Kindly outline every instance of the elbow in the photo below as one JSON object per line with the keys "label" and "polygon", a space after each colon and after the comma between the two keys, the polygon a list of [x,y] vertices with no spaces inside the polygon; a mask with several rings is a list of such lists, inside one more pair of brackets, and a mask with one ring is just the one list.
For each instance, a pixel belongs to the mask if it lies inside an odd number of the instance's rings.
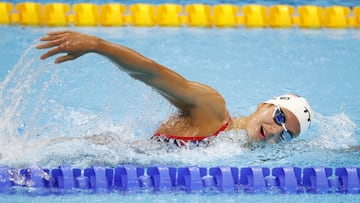
{"label": "elbow", "polygon": [[130,76],[135,79],[141,81],[145,83],[149,83],[147,82],[151,80],[155,77],[151,74],[142,72],[133,72],[128,74],[130,75]]}

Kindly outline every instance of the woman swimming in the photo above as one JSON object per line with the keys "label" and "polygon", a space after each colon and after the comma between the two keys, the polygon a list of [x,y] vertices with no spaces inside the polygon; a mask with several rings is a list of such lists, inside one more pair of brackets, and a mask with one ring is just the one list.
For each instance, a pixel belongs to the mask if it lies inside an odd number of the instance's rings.
{"label": "woman swimming", "polygon": [[224,98],[215,90],[209,86],[192,81],[187,80],[179,74],[164,66],[150,59],[127,47],[109,42],[94,36],[92,36],[72,31],[61,31],[57,32],[51,32],[40,38],[41,44],[36,47],[39,49],[51,49],[44,54],[39,58],[44,59],[57,54],[65,53],[66,54],[55,59],[55,63],[61,63],[66,61],[73,60],[89,52],[96,53],[106,57],[127,73],[132,77],[143,82],[153,88],[179,110],[177,114],[172,116],[162,123],[152,138],[164,142],[170,142],[180,146],[186,145],[188,143],[198,143],[203,142],[207,143],[221,132],[231,130],[242,129],[246,130],[250,140],[254,142],[261,141],[274,142],[276,143],[282,140],[291,140],[307,130],[310,126],[313,114],[307,101],[302,97],[292,94],[283,95],[264,102],[260,103],[255,111],[247,117],[231,117],[228,112]]}

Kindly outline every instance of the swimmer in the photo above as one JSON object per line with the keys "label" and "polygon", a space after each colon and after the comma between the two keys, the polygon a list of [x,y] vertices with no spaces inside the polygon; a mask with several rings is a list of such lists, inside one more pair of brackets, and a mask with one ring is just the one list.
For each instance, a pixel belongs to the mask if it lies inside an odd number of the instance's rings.
{"label": "swimmer", "polygon": [[277,143],[283,140],[288,141],[299,136],[300,133],[304,133],[310,126],[312,121],[313,113],[307,101],[302,97],[292,94],[282,95],[260,103],[255,111],[247,117],[233,117],[229,114],[226,104],[222,95],[210,86],[187,80],[179,74],[127,47],[109,42],[97,37],[84,34],[72,31],[60,31],[56,32],[49,32],[47,35],[40,38],[41,44],[37,45],[36,49],[50,49],[39,58],[43,60],[58,54],[65,54],[55,59],[55,63],[61,63],[75,59],[87,53],[95,53],[104,56],[114,63],[133,78],[141,81],[154,89],[174,106],[178,109],[177,113],[166,120],[159,126],[152,139],[162,142],[171,143],[181,146],[189,144],[208,143],[221,132],[225,131],[242,129],[247,131],[250,142],[264,142]]}

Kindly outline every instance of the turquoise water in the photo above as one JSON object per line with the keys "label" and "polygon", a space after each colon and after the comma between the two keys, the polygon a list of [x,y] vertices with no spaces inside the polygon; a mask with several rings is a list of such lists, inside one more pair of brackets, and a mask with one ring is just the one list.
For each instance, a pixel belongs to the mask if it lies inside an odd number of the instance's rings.
{"label": "turquoise water", "polygon": [[[243,29],[151,28],[70,28],[75,30],[102,37],[108,40],[126,45],[182,74],[186,78],[211,85],[225,97],[230,113],[235,116],[250,114],[259,102],[283,93],[294,92],[307,98],[316,113],[314,123],[310,131],[291,142],[274,145],[247,145],[245,132],[225,132],[208,148],[167,150],[151,144],[148,139],[161,121],[175,111],[168,103],[149,88],[127,76],[104,58],[96,55],[90,54],[72,62],[56,65],[52,63],[54,58],[44,61],[37,60],[42,52],[34,49],[38,37],[51,30],[60,28],[27,28],[2,26],[0,30],[0,53],[2,57],[0,64],[0,117],[0,163],[19,168],[34,164],[44,167],[56,167],[64,163],[83,168],[95,164],[114,166],[129,163],[145,166],[160,164],[176,166],[198,165],[208,167],[223,165],[240,167],[253,165],[270,167],[285,166],[325,166],[329,167],[354,166],[359,167],[360,112],[358,105],[360,98],[359,94],[360,34],[359,30],[339,30],[265,29]],[[113,194],[48,196],[26,196],[5,195],[0,197],[4,201],[49,201],[143,201],[172,201],[179,202],[191,200],[197,202],[221,200],[230,202],[247,201],[293,201],[302,202],[317,201],[334,202],[351,201],[356,202],[357,196],[349,195],[268,195],[228,194],[209,195],[179,194],[149,194],[127,195],[112,193]]]}

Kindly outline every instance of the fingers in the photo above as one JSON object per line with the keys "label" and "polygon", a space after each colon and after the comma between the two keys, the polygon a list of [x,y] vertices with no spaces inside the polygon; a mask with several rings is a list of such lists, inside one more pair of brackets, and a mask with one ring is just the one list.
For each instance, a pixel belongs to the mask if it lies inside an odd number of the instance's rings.
{"label": "fingers", "polygon": [[40,38],[40,41],[43,41],[47,43],[40,44],[35,47],[38,49],[45,49],[55,47],[44,54],[39,58],[43,60],[59,53],[64,53],[63,48],[61,45],[66,39],[63,37],[70,31],[58,31],[56,32],[50,32],[45,36]]}
{"label": "fingers", "polygon": [[60,39],[52,40],[46,43],[42,44],[36,46],[37,49],[43,49],[50,48],[56,46],[58,46],[64,41],[61,37]]}
{"label": "fingers", "polygon": [[40,37],[40,41],[45,42],[36,46],[37,49],[45,49],[52,48],[39,58],[43,60],[60,53],[66,53],[68,54],[57,58],[56,57],[55,63],[61,63],[69,60],[73,60],[83,54],[79,53],[72,53],[70,49],[66,45],[69,44],[69,38],[71,39],[72,34],[76,33],[72,31],[57,31],[53,32],[49,32],[46,36]]}
{"label": "fingers", "polygon": [[[48,42],[46,43],[40,44],[35,47],[38,49],[43,49],[50,48],[55,46],[59,46],[62,42],[64,42],[65,39],[63,34],[67,32],[54,32],[52,33],[48,33],[48,35],[41,37],[40,36],[40,41]],[[59,34],[56,34],[57,33]]]}
{"label": "fingers", "polygon": [[[61,63],[66,61],[73,60],[79,57],[81,55],[68,54],[57,58],[56,57],[55,63]],[[61,51],[56,48],[54,49],[53,49],[42,55],[40,58],[43,60],[47,58],[57,54],[61,52]]]}
{"label": "fingers", "polygon": [[61,63],[67,61],[72,60],[78,57],[78,56],[70,54],[67,54],[67,55],[59,57],[55,60],[55,63]]}
{"label": "fingers", "polygon": [[52,49],[47,52],[40,57],[40,59],[44,60],[45,59],[54,55],[59,54],[57,53],[62,53],[62,51],[60,47],[56,47]]}
{"label": "fingers", "polygon": [[40,37],[40,41],[48,42],[50,43],[41,44],[35,47],[38,49],[42,49],[49,48],[51,47],[60,45],[65,39],[64,36],[71,32],[69,31],[59,31],[55,32],[48,32],[46,36]]}
{"label": "fingers", "polygon": [[70,33],[69,31],[61,31],[59,32],[50,32],[46,34],[48,35],[41,37],[40,36],[40,41],[49,41],[58,39],[65,36],[66,35]]}

